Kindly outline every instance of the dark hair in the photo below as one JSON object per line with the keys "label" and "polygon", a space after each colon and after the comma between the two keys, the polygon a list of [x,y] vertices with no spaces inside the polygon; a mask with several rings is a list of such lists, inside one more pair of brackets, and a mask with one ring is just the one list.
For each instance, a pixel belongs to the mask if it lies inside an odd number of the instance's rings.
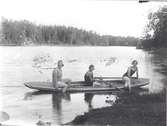
{"label": "dark hair", "polygon": [[138,64],[138,61],[137,60],[133,60],[131,64],[133,65],[134,63]]}
{"label": "dark hair", "polygon": [[58,60],[57,64],[58,63],[59,65],[60,62],[64,62],[62,60]]}
{"label": "dark hair", "polygon": [[60,65],[58,64],[62,62],[62,66],[64,66],[63,61],[64,60],[58,60],[57,65]]}
{"label": "dark hair", "polygon": [[91,64],[90,66],[89,64],[89,69],[90,69],[95,66]]}

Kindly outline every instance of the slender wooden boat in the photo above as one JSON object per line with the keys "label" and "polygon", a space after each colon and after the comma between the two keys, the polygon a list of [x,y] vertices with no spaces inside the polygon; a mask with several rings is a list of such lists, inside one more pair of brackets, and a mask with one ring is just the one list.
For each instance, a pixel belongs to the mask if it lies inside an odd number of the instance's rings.
{"label": "slender wooden boat", "polygon": [[[104,87],[99,86],[97,87],[89,86],[88,87],[84,81],[79,81],[71,82],[71,84],[69,88],[68,87],[67,92],[106,92],[115,91],[123,89],[125,89],[124,82],[121,77],[99,77],[101,78],[96,78],[99,83],[104,83],[107,85]],[[63,91],[62,90],[61,88],[55,89],[52,84],[51,82],[27,82],[23,84],[29,88],[38,90],[42,91],[57,92]],[[138,88],[149,84],[149,79],[144,78],[141,78],[137,79],[132,79],[131,84],[132,82],[131,87],[134,88]]]}

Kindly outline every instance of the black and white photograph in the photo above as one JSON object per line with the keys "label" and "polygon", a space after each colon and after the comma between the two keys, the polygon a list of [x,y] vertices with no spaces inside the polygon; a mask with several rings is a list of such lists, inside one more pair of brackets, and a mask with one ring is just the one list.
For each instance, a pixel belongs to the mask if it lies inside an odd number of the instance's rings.
{"label": "black and white photograph", "polygon": [[166,99],[167,77],[167,0],[1,0],[0,3],[0,126],[98,126],[166,126]]}

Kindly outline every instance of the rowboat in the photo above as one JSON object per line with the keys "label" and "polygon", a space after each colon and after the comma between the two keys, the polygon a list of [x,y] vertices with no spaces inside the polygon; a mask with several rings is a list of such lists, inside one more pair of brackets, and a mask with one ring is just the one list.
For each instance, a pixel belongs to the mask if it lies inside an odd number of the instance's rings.
{"label": "rowboat", "polygon": [[[99,77],[101,78],[96,78],[99,83],[104,83],[107,85],[104,87],[99,86],[95,87],[86,85],[87,84],[83,81],[79,81],[71,82],[71,84],[69,88],[68,87],[67,92],[108,92],[115,91],[123,89],[125,89],[124,82],[121,77]],[[27,82],[23,84],[29,88],[41,91],[58,92],[62,91],[62,88],[55,89],[52,84],[51,82]],[[138,79],[132,79],[131,83],[131,87],[134,88],[138,88],[149,84],[149,79],[145,78],[140,78]]]}

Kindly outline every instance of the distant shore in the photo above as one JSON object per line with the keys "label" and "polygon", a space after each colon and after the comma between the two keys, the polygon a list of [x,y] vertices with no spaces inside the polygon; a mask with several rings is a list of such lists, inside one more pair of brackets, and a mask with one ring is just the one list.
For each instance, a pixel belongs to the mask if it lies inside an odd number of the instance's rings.
{"label": "distant shore", "polygon": [[100,125],[129,126],[142,126],[166,126],[166,96],[166,92],[164,91],[163,93],[155,94],[151,94],[139,95],[134,93],[130,94],[124,93],[126,94],[122,94],[115,104],[111,107],[107,107],[99,109],[95,109],[88,112],[83,115],[80,115],[75,118],[72,122],[66,124],[69,125]]}
{"label": "distant shore", "polygon": [[87,44],[81,45],[77,44],[73,45],[67,44],[56,44],[58,45],[52,44],[45,44],[37,45],[39,44],[26,45],[22,45],[8,44],[0,44],[0,46],[5,46],[14,47],[18,47],[16,46],[21,47],[27,47],[42,46],[59,46],[70,47],[74,47],[72,46],[77,47],[78,46],[79,47],[83,46],[84,47],[85,46],[98,47],[102,46],[105,47],[109,47],[112,46],[110,47],[114,46],[129,47],[135,47],[137,46],[129,45],[91,45]]}

